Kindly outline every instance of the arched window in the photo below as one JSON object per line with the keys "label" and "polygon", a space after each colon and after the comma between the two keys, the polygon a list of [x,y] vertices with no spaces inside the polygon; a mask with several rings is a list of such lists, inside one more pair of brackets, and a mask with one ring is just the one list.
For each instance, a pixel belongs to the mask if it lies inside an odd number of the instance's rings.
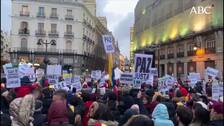
{"label": "arched window", "polygon": [[21,41],[21,49],[22,49],[26,50],[27,48],[27,43],[28,45],[27,40],[26,38],[22,38]]}
{"label": "arched window", "polygon": [[72,41],[71,40],[67,40],[66,43],[66,48],[67,50],[71,50],[72,48]]}

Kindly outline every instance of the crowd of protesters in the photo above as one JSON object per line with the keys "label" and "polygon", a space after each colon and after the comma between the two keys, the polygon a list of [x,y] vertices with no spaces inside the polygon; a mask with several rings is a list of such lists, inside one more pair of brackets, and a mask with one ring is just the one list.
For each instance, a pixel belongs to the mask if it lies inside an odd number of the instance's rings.
{"label": "crowd of protesters", "polygon": [[[66,91],[61,89],[57,90],[51,87],[47,80],[40,80],[42,81],[32,83],[26,75],[25,77],[21,78],[21,87],[10,89],[6,89],[6,80],[3,78],[1,82],[1,126],[223,126],[223,96],[217,101],[211,100],[211,82],[206,83],[206,94],[202,88],[202,83],[198,82],[194,88],[189,87],[188,85],[180,81],[176,84],[165,94],[161,94],[158,90],[158,84],[153,84],[153,86],[142,84],[141,89],[135,89],[119,83],[119,80],[112,88],[108,88],[108,84],[106,84],[106,93],[102,95],[97,87],[98,83],[94,81],[90,82],[83,82],[83,90],[77,93],[75,88]],[[92,91],[93,88],[97,89]]]}

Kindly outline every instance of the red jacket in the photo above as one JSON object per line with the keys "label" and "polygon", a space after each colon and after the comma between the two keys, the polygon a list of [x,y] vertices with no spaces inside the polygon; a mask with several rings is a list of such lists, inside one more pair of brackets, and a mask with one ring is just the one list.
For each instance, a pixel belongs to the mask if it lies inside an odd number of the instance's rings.
{"label": "red jacket", "polygon": [[93,102],[94,101],[86,101],[88,102],[84,102],[86,103],[84,104],[87,109],[85,110],[82,122],[83,124],[83,126],[88,126],[89,117],[88,116],[89,109]]}
{"label": "red jacket", "polygon": [[66,123],[70,122],[69,121],[69,115],[68,108],[65,101],[57,100],[58,101],[54,101],[52,102],[48,111],[48,126],[51,126],[56,125],[61,122]]}
{"label": "red jacket", "polygon": [[16,94],[17,98],[20,97],[24,97],[26,95],[31,93],[34,88],[35,90],[35,87],[31,85],[23,85],[23,86],[16,88],[15,89]]}

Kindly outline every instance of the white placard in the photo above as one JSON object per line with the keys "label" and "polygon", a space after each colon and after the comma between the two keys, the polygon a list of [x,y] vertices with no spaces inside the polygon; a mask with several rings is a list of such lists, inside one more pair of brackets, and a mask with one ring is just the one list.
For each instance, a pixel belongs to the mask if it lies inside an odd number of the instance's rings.
{"label": "white placard", "polygon": [[200,75],[200,73],[189,73],[188,79],[190,82],[190,86],[193,87],[194,87],[197,82],[201,80]]}
{"label": "white placard", "polygon": [[103,78],[101,78],[99,84],[100,87],[103,87],[105,83],[105,79]]}
{"label": "white placard", "polygon": [[133,81],[134,77],[133,73],[122,73],[120,79],[120,83],[125,84],[132,84],[135,82]]}
{"label": "white placard", "polygon": [[72,87],[76,88],[76,90],[77,92],[82,90],[82,86],[80,81],[78,81],[73,83],[72,82]]}
{"label": "white placard", "polygon": [[31,69],[30,65],[26,64],[20,64],[18,68],[18,70],[20,78],[24,77],[25,76],[29,76],[26,74],[29,74],[27,73],[31,71]]}
{"label": "white placard", "polygon": [[219,76],[218,75],[219,71],[216,69],[209,67],[207,67],[206,71],[206,75],[211,76],[214,78]]}
{"label": "white placard", "polygon": [[123,73],[118,67],[114,69],[114,76],[115,74],[114,79],[116,80],[120,79],[121,73]]}
{"label": "white placard", "polygon": [[140,89],[141,87],[142,81],[139,79],[134,79],[134,83],[133,88],[135,88]]}
{"label": "white placard", "polygon": [[113,36],[111,35],[103,35],[103,39],[104,47],[106,53],[113,53],[114,52],[113,41]]}
{"label": "white placard", "polygon": [[7,68],[12,68],[13,67],[11,63],[9,63],[4,65],[3,64],[3,69],[5,74],[7,75],[8,73],[7,72]]}
{"label": "white placard", "polygon": [[61,75],[62,69],[61,65],[47,65],[47,75]]}
{"label": "white placard", "polygon": [[48,82],[49,84],[53,84],[53,85],[58,83],[59,81],[59,75],[47,75]]}
{"label": "white placard", "polygon": [[212,83],[212,99],[218,101],[218,100],[220,96],[220,92],[219,94],[220,88],[219,90],[220,87],[217,81],[216,81]]}
{"label": "white placard", "polygon": [[137,79],[141,79],[139,80],[146,81],[148,79],[149,79],[150,70],[152,65],[153,59],[153,55],[141,54],[135,54],[135,60],[134,73],[135,75],[133,76]]}
{"label": "white placard", "polygon": [[157,68],[150,68],[150,74],[154,76],[158,76],[158,72]]}
{"label": "white placard", "polygon": [[101,71],[99,70],[93,70],[95,71],[91,71],[91,78],[98,80],[101,78]]}
{"label": "white placard", "polygon": [[56,84],[54,84],[54,88],[57,90],[60,89],[66,89],[67,91],[66,87],[67,88],[66,82],[62,81]]}
{"label": "white placard", "polygon": [[6,79],[7,80],[6,85],[7,88],[14,88],[22,86],[21,85],[20,77],[18,73],[18,69],[16,68],[7,68],[7,72]]}
{"label": "white placard", "polygon": [[153,85],[154,76],[151,74],[150,74],[148,79],[147,79],[145,83],[149,85],[150,85],[154,86]]}
{"label": "white placard", "polygon": [[107,88],[103,87],[101,88],[100,89],[100,95],[104,95],[106,93],[106,89]]}

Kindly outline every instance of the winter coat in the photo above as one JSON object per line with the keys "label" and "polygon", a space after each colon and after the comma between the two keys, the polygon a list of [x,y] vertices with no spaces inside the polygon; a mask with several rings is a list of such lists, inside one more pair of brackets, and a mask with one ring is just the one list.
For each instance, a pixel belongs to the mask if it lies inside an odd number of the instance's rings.
{"label": "winter coat", "polygon": [[48,125],[51,126],[62,122],[66,123],[64,122],[69,122],[69,113],[68,108],[65,101],[57,100],[58,101],[53,101],[51,105],[50,106],[48,113]]}
{"label": "winter coat", "polygon": [[88,126],[89,116],[88,115],[89,109],[93,102],[94,101],[88,101],[84,103],[86,109],[85,109],[82,121],[83,126]]}
{"label": "winter coat", "polygon": [[213,120],[215,121],[211,121],[210,124],[212,126],[223,126],[224,122],[223,124],[223,120]]}
{"label": "winter coat", "polygon": [[33,121],[33,115],[35,108],[35,99],[33,95],[26,95],[25,97],[21,98],[17,98],[10,103],[10,113],[13,118],[12,120],[12,124],[15,124],[12,126],[16,125],[15,126],[17,125],[22,126],[30,126],[32,121]]}
{"label": "winter coat", "polygon": [[33,116],[34,120],[33,122],[33,126],[42,126],[42,125],[44,122],[46,118],[46,115],[43,115],[42,112],[42,107],[43,109],[42,102],[38,100],[37,101],[35,105],[37,105],[35,107],[35,111]]}
{"label": "winter coat", "polygon": [[26,95],[31,93],[34,88],[32,85],[23,85],[23,86],[16,88],[15,89],[17,99],[19,97],[24,97]]}
{"label": "winter coat", "polygon": [[88,126],[102,125],[103,124],[107,126],[118,126],[118,122],[114,121],[110,121],[98,120],[90,119],[88,122]]}
{"label": "winter coat", "polygon": [[154,121],[154,126],[174,126],[173,122],[170,120],[169,121],[169,116],[167,108],[164,104],[158,104],[155,108],[152,114],[152,117]]}

